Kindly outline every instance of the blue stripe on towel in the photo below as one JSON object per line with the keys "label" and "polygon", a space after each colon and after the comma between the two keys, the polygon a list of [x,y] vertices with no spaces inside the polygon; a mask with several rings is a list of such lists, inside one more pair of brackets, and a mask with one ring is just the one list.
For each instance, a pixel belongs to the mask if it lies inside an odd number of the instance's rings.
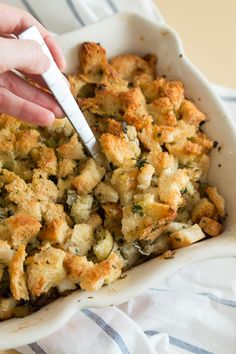
{"label": "blue stripe on towel", "polygon": [[42,22],[32,7],[27,0],[21,0],[21,1],[30,14],[42,24],[43,24]]}
{"label": "blue stripe on towel", "polygon": [[28,345],[33,352],[37,354],[47,354],[40,346],[37,342],[33,342],[35,343],[28,344]]}
{"label": "blue stripe on towel", "polygon": [[220,298],[217,296],[211,293],[204,293],[204,292],[202,293],[198,292],[200,293],[195,293],[199,295],[205,296],[216,302],[226,306],[236,308],[236,301],[232,300],[224,299]]}
{"label": "blue stripe on towel", "polygon": [[[169,340],[171,345],[181,348],[192,353],[199,354],[213,354],[213,353],[201,348],[186,342],[175,337],[171,336],[169,336]],[[152,336],[160,333],[161,332],[149,330],[144,333],[148,336]]]}
{"label": "blue stripe on towel", "polygon": [[[236,301],[227,299],[223,299],[211,293],[203,292],[190,292],[192,293],[190,294],[203,296],[207,297],[213,301],[214,301],[220,304],[230,307],[236,308]],[[165,289],[152,288],[148,289],[152,291],[167,292],[173,292],[173,291]]]}
{"label": "blue stripe on towel", "polygon": [[107,2],[112,10],[115,12],[118,12],[119,10],[117,7],[117,6],[113,0],[107,0]]}
{"label": "blue stripe on towel", "polygon": [[73,0],[65,0],[65,1],[70,9],[74,16],[77,20],[82,26],[85,26],[85,24],[76,8],[73,2]]}
{"label": "blue stripe on towel", "polygon": [[88,309],[84,309],[80,311],[83,313],[89,318],[93,321],[108,335],[114,340],[120,349],[123,354],[130,354],[130,352],[126,346],[121,336],[110,326],[99,316],[95,313]]}

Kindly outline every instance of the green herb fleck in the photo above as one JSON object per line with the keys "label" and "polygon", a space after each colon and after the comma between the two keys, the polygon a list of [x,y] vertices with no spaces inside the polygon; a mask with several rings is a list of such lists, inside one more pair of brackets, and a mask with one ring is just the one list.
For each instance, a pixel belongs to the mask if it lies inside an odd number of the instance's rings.
{"label": "green herb fleck", "polygon": [[187,188],[183,188],[185,189],[181,190],[181,194],[183,194],[187,193]]}
{"label": "green herb fleck", "polygon": [[135,167],[138,167],[139,171],[142,167],[144,167],[145,164],[149,164],[148,163],[147,159],[140,159],[136,161],[136,163]]}
{"label": "green herb fleck", "polygon": [[181,163],[179,163],[178,166],[179,169],[184,169],[185,167],[186,166]]}
{"label": "green herb fleck", "polygon": [[110,161],[109,166],[111,170],[115,170],[117,167],[111,162]]}
{"label": "green herb fleck", "polygon": [[151,232],[154,232],[159,228],[158,225],[155,225],[151,230]]}
{"label": "green herb fleck", "polygon": [[135,204],[132,206],[132,210],[134,214],[136,213],[140,215],[141,216],[143,216],[143,210],[142,206],[138,205],[139,204]]}
{"label": "green herb fleck", "polygon": [[127,123],[124,121],[121,122],[123,132],[124,132],[126,135],[128,130]]}
{"label": "green herb fleck", "polygon": [[175,237],[175,240],[179,242],[181,241],[181,238],[177,237]]}

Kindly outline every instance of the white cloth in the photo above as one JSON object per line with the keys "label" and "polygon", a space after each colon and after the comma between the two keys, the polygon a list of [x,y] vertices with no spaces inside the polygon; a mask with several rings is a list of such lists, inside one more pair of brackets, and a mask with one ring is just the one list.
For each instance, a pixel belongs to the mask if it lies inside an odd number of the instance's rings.
{"label": "white cloth", "polygon": [[[167,278],[165,282],[156,284],[145,293],[119,306],[95,309],[85,309],[76,313],[70,321],[61,329],[49,337],[39,341],[17,349],[21,353],[56,354],[121,354],[147,354],[151,353],[166,354],[174,353],[223,354],[236,354],[236,283],[235,279],[236,257],[207,261],[186,267]],[[8,3],[25,7],[35,15],[51,30],[59,33],[68,31],[90,23],[119,10],[125,10],[134,11],[153,19],[160,17],[151,0],[67,0],[63,1],[53,0],[28,1],[9,0]],[[236,119],[236,91],[214,85],[215,92],[220,96],[230,115]],[[57,10],[55,15],[55,11],[50,11],[54,6]]]}

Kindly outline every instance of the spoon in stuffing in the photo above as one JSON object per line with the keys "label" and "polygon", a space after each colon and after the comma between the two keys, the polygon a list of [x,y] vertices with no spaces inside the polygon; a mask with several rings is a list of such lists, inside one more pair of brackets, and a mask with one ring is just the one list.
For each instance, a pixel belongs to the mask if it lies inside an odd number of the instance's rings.
{"label": "spoon in stuffing", "polygon": [[70,122],[79,136],[84,145],[93,158],[100,164],[101,154],[99,150],[99,145],[92,131],[79,107],[70,90],[67,84],[63,75],[57,66],[44,40],[36,26],[31,26],[20,34],[18,37],[19,39],[30,40],[35,40],[40,44],[42,51],[46,54],[50,61],[50,66],[48,70],[41,75],[45,82],[67,117]]}

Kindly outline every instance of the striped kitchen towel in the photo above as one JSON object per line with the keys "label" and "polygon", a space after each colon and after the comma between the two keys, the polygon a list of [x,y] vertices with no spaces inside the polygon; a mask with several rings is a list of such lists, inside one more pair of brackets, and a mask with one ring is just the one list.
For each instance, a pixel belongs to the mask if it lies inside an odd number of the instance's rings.
{"label": "striped kitchen towel", "polygon": [[[178,353],[219,354],[236,354],[236,348],[236,257],[229,257],[216,260],[207,261],[186,267],[167,278],[165,282],[156,284],[143,294],[119,306],[94,309],[84,309],[77,312],[65,326],[49,337],[16,349],[21,353],[52,354],[144,354],[155,353],[162,354]],[[53,32],[60,33],[66,32],[89,24],[113,13],[122,10],[134,11],[153,20],[162,18],[152,0],[40,0],[8,0],[7,3],[25,8],[42,23]],[[236,120],[236,91],[214,85],[214,89],[221,99],[229,113]]]}

